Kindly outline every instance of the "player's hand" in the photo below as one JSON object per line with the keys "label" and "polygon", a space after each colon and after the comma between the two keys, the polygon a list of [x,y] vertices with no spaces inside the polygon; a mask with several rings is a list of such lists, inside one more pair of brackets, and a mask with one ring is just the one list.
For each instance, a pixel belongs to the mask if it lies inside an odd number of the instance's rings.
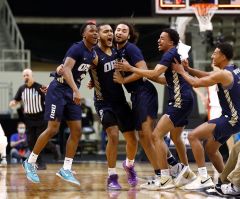
{"label": "player's hand", "polygon": [[113,75],[113,80],[115,83],[124,84],[124,78],[119,71],[115,70],[114,74]]}
{"label": "player's hand", "polygon": [[182,65],[177,61],[178,60],[174,58],[175,62],[176,63],[172,63],[172,69],[178,73],[180,73],[178,74],[184,73],[184,69]]}
{"label": "player's hand", "polygon": [[80,105],[80,101],[81,97],[80,92],[79,90],[75,91],[73,93],[73,100],[75,104]]}
{"label": "player's hand", "polygon": [[90,80],[87,85],[88,88],[90,89],[94,88],[94,82],[91,80]]}
{"label": "player's hand", "polygon": [[56,71],[58,75],[63,75],[63,64],[62,64],[58,66],[56,70]]}
{"label": "player's hand", "polygon": [[184,59],[181,63],[186,71],[188,71],[189,68],[189,66],[190,68],[189,63],[188,59]]}
{"label": "player's hand", "polygon": [[120,61],[116,61],[114,66],[116,67],[114,68],[120,71],[130,71],[132,67],[126,60],[121,60],[123,61],[118,62]]}
{"label": "player's hand", "polygon": [[48,87],[49,85],[46,86],[42,85],[42,87],[40,89],[41,92],[45,94],[47,93]]}

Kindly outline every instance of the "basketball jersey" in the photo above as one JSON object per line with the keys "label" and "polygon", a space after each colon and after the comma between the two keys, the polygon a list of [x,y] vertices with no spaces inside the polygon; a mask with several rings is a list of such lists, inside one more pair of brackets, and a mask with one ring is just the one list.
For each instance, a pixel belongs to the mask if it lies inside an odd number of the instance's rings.
{"label": "basketball jersey", "polygon": [[[85,45],[83,41],[81,41],[73,44],[68,50],[63,60],[63,64],[68,56],[76,61],[74,67],[72,68],[72,72],[73,78],[78,88],[80,87],[81,81],[86,75],[92,63],[92,62],[96,56],[96,54],[94,50],[90,51]],[[60,82],[67,84],[64,79],[55,72],[56,73],[51,73],[51,76],[53,76]]]}
{"label": "basketball jersey", "polygon": [[221,107],[222,107],[222,114],[231,118],[229,122],[233,127],[238,121],[239,123],[240,119],[239,120],[240,113],[240,69],[237,67],[233,65],[229,65],[224,69],[230,71],[233,75],[233,81],[231,85],[226,88],[222,88],[224,87],[220,84],[218,84],[219,92],[218,90],[218,95]]}
{"label": "basketball jersey", "polygon": [[[118,57],[126,59],[129,63],[130,65],[135,66],[136,63],[140,61],[144,60],[144,58],[141,51],[135,44],[128,42],[127,42],[125,46],[122,48],[118,50]],[[129,93],[136,91],[139,86],[144,84],[143,78],[141,78],[137,80],[123,85],[125,86],[125,87]],[[133,73],[131,72],[124,72],[124,75],[125,77],[130,75]]]}
{"label": "basketball jersey", "polygon": [[90,70],[90,75],[94,83],[94,96],[95,100],[105,100],[109,102],[124,101],[125,101],[125,98],[124,91],[121,84],[115,83],[113,80],[113,75],[115,71],[114,63],[117,58],[117,53],[115,49],[114,48],[110,49],[112,50],[112,55],[108,55],[101,50],[99,46],[97,46],[94,48],[97,54],[98,58],[98,64]]}
{"label": "basketball jersey", "polygon": [[172,48],[168,51],[164,53],[159,63],[159,64],[163,65],[167,67],[167,69],[165,72],[165,78],[166,78],[169,95],[169,101],[173,103],[174,103],[174,107],[182,108],[181,107],[181,102],[185,100],[193,100],[193,97],[192,88],[186,81],[182,76],[173,70],[172,69],[172,63],[175,63],[174,58],[176,58],[177,59],[179,63],[181,63],[180,58],[180,56],[177,51],[176,47],[175,47],[173,48]]}

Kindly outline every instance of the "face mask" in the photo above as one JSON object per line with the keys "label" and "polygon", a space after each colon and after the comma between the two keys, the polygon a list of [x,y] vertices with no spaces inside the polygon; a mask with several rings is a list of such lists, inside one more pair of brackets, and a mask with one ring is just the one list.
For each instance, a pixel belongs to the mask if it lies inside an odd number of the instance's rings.
{"label": "face mask", "polygon": [[24,134],[26,129],[24,128],[18,128],[18,131],[20,134]]}

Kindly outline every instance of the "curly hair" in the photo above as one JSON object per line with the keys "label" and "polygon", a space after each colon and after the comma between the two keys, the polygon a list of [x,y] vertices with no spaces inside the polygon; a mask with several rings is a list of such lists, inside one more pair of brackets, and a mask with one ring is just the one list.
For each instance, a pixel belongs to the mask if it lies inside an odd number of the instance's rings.
{"label": "curly hair", "polygon": [[132,43],[137,43],[138,38],[139,34],[135,31],[134,25],[131,24],[126,22],[119,22],[117,25],[116,23],[115,30],[117,26],[121,24],[123,24],[127,26],[128,26],[129,30],[129,34],[130,38],[127,40]]}

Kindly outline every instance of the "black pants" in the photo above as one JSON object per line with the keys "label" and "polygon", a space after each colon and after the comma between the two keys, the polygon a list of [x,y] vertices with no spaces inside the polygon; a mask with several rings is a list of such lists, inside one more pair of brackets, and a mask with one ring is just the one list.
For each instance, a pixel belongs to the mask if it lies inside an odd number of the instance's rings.
{"label": "black pants", "polygon": [[[32,151],[36,142],[38,138],[41,134],[47,127],[47,122],[43,121],[32,121],[28,120],[30,121],[26,121],[27,130],[27,134],[28,144],[31,151]],[[46,146],[45,148],[49,150],[53,153],[56,154],[57,152],[56,145],[50,141],[49,141]],[[40,164],[45,164],[42,157],[44,156],[40,153],[38,157],[37,163]]]}

